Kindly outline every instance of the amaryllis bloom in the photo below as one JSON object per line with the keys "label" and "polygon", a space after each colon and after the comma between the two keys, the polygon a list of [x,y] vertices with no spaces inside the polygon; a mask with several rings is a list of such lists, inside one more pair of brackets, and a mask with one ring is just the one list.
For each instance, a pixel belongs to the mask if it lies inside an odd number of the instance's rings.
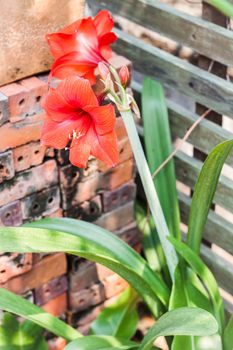
{"label": "amaryllis bloom", "polygon": [[110,46],[117,38],[115,33],[111,32],[114,24],[113,20],[109,12],[105,10],[101,10],[94,18],[89,17],[79,20],[57,32],[46,36],[52,54],[55,59],[55,61],[51,69],[51,75],[56,77],[62,79],[70,75],[76,75],[88,79],[92,84],[95,83],[95,78],[94,71],[100,61],[106,61],[111,57],[112,53]]}
{"label": "amaryllis bloom", "polygon": [[55,90],[51,88],[42,105],[46,112],[45,122],[43,127],[41,140],[44,145],[60,149],[66,148],[67,144],[70,143],[69,148],[70,162],[78,167],[86,167],[89,156],[92,155],[105,163],[109,166],[115,166],[118,162],[118,148],[116,135],[114,129],[116,117],[114,108],[111,104],[100,106],[88,80],[77,77],[68,77],[61,82]]}

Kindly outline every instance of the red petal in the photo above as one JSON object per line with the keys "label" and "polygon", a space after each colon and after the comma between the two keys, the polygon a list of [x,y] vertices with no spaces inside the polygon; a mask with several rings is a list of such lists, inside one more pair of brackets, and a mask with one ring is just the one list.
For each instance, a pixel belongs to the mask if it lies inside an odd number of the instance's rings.
{"label": "red petal", "polygon": [[80,168],[86,168],[88,159],[90,155],[91,147],[91,145],[87,143],[85,143],[85,137],[82,138],[73,140],[71,146],[69,159],[72,164]]}
{"label": "red petal", "polygon": [[91,154],[102,161],[106,164],[111,167],[116,165],[119,161],[119,153],[118,148],[117,139],[116,135],[114,131],[111,132],[101,136],[98,135],[98,138],[96,138],[92,145],[91,150]]}
{"label": "red petal", "polygon": [[114,25],[114,22],[112,17],[110,13],[106,10],[102,10],[94,17],[93,21],[96,27],[98,37],[100,37],[107,33],[111,31]]}
{"label": "red petal", "polygon": [[84,127],[86,132],[87,128],[88,128],[87,124],[87,120],[89,120],[88,126],[90,122],[90,118],[86,116],[78,119],[75,118],[66,120],[63,122],[58,123],[51,120],[50,121],[47,117],[43,126],[41,140],[42,144],[47,145],[45,146],[53,147],[56,149],[61,149],[65,148],[69,140],[69,134],[74,130],[76,130],[82,132],[82,131]]}
{"label": "red petal", "polygon": [[110,132],[114,129],[116,118],[115,114],[115,110],[112,104],[107,104],[109,105],[100,106],[96,107],[88,106],[84,108],[85,111],[90,114],[94,122],[95,129],[96,131],[99,135],[103,135]]}

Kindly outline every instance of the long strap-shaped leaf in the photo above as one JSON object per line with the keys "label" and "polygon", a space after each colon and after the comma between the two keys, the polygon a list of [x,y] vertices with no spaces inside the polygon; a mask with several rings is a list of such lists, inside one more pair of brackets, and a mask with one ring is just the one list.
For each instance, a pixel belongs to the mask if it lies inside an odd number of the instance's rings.
{"label": "long strap-shaped leaf", "polygon": [[0,287],[0,309],[9,312],[13,313],[33,322],[50,331],[56,335],[64,338],[69,341],[75,340],[83,335],[76,330],[57,318],[46,312],[41,308],[33,304],[26,300],[22,297],[16,295]]}
{"label": "long strap-shaped leaf", "polygon": [[208,156],[203,166],[198,178],[195,188],[190,211],[188,227],[188,237],[187,241],[189,246],[199,255],[201,241],[209,210],[212,203],[218,182],[221,171],[226,159],[231,151],[233,147],[233,140],[229,140],[222,143],[216,146],[211,152]]}
{"label": "long strap-shaped leaf", "polygon": [[183,307],[171,311],[163,315],[148,332],[144,338],[138,350],[150,350],[155,340],[160,336],[182,335],[203,336],[215,334],[218,330],[218,326],[216,321],[212,315],[206,311],[199,308],[191,308]]}
{"label": "long strap-shaped leaf", "polygon": [[190,266],[193,270],[200,278],[208,290],[213,306],[215,316],[218,322],[219,326],[219,331],[221,335],[224,328],[225,321],[224,320],[224,308],[222,299],[219,290],[218,285],[212,273],[206,265],[202,261],[200,257],[194,252],[184,243],[177,240],[173,237],[169,237],[169,239],[172,243],[177,251],[185,260]]}
{"label": "long strap-shaped leaf", "polygon": [[131,341],[118,339],[112,336],[102,336],[90,335],[92,336],[87,336],[72,342],[65,347],[65,350],[97,350],[124,350],[135,349],[139,346],[137,344]]}
{"label": "long strap-shaped leaf", "polygon": [[48,219],[29,224],[25,227],[17,228],[0,228],[0,246],[2,251],[13,252],[11,251],[24,252],[55,252],[62,251],[67,252],[95,261],[108,267],[120,275],[130,283],[147,303],[157,317],[157,312],[154,306],[154,302],[158,297],[164,305],[168,305],[169,292],[166,286],[159,277],[155,275],[143,258],[124,242],[116,236],[105,230],[95,225],[78,220],[64,219]]}
{"label": "long strap-shaped leaf", "polygon": [[233,350],[233,314],[232,314],[230,319],[224,331],[223,344],[224,342],[224,350]]}

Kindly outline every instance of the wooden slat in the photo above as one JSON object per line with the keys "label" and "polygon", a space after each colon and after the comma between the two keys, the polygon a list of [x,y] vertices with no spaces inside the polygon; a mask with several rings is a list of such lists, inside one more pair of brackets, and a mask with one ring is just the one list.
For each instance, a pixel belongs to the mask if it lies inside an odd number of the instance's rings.
{"label": "wooden slat", "polygon": [[181,92],[186,95],[191,97],[198,102],[223,114],[233,117],[233,84],[212,74],[205,72],[201,69],[172,55],[142,41],[130,35],[116,29],[119,38],[115,45],[115,50],[120,54],[124,55],[132,61],[135,69],[144,74],[158,80],[162,83]]}
{"label": "wooden slat", "polygon": [[[191,134],[188,140],[191,144],[201,151],[207,154],[218,144],[222,142],[233,138],[233,134],[219,126],[207,120],[203,120],[198,126]],[[168,111],[169,115],[169,119],[172,135],[178,137],[183,138],[188,129],[193,125],[198,118],[198,115],[186,109],[171,101],[167,100]],[[132,85],[133,91],[140,94],[142,89],[142,85],[134,81],[133,80]],[[232,166],[233,162],[233,153],[231,153],[227,159],[226,163]],[[143,136],[143,131],[141,128],[141,133]]]}
{"label": "wooden slat", "polygon": [[233,49],[233,33],[229,30],[225,29],[196,17],[180,12],[172,7],[155,0],[110,0],[102,0],[100,1],[92,0],[87,1],[92,5],[95,11],[101,8],[105,8],[116,14],[124,17],[151,30],[156,31],[182,44],[192,48],[196,51],[215,60],[226,64],[227,65],[232,65]]}
{"label": "wooden slat", "polygon": [[[203,164],[202,162],[185,154],[182,152],[178,152],[175,157],[175,165],[176,175],[177,179],[186,185],[193,189],[195,185],[197,178]],[[220,178],[216,193],[213,202],[232,212],[233,212],[233,181],[228,178],[224,176],[220,176]]]}
{"label": "wooden slat", "polygon": [[[207,222],[204,231],[204,238],[208,241],[217,245],[229,253],[233,255],[233,225],[217,214],[212,210],[210,210]],[[186,224],[188,223],[188,218],[191,204],[191,200],[192,199],[180,192],[178,193],[181,212],[181,218],[182,222]]]}

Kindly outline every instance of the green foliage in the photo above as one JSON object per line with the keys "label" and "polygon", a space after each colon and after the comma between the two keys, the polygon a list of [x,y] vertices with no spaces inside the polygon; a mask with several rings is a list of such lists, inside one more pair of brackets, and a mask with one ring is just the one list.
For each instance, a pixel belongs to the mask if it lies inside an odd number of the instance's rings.
{"label": "green foliage", "polygon": [[233,315],[231,315],[231,317],[224,331],[223,344],[224,342],[224,350],[233,350]]}
{"label": "green foliage", "polygon": [[102,264],[119,274],[129,282],[146,302],[154,314],[157,315],[157,311],[154,301],[158,298],[166,305],[168,304],[169,294],[169,290],[163,281],[157,276],[153,272],[143,258],[123,241],[115,235],[93,224],[73,219],[66,219],[47,219],[32,223],[20,228],[0,228],[0,245],[2,250],[10,252],[14,251],[21,252],[55,252],[62,251],[77,255]]}
{"label": "green foliage", "polygon": [[[158,82],[149,78],[145,78],[143,83],[142,100],[142,111],[144,130],[144,139],[147,158],[149,167],[152,174],[172,152],[172,148],[170,132],[166,102],[162,85]],[[175,237],[180,238],[180,222],[179,207],[176,188],[176,180],[173,160],[171,160],[159,173],[155,178],[154,182],[158,195],[166,220],[170,233]]]}
{"label": "green foliage", "polygon": [[0,349],[3,350],[48,350],[48,346],[43,336],[43,329],[35,324],[29,321],[25,321],[21,323],[12,315],[8,313],[4,313],[3,318],[1,323],[0,321]]}
{"label": "green foliage", "polygon": [[94,350],[92,349],[99,350],[122,350],[135,349],[137,348],[137,344],[133,342],[125,340],[118,339],[114,337],[108,336],[102,336],[90,335],[92,336],[87,336],[72,342],[65,347],[65,350]]}
{"label": "green foliage", "polygon": [[150,350],[154,342],[159,336],[182,335],[188,335],[199,336],[210,335],[215,334],[218,330],[218,326],[216,321],[212,315],[206,311],[198,308],[179,308],[169,312],[163,315],[148,332],[144,338],[138,350]]}
{"label": "green foliage", "polygon": [[136,307],[137,305],[137,295],[131,288],[127,288],[114,303],[107,307],[101,312],[97,318],[92,324],[90,333],[94,335],[107,335],[128,340],[135,334],[137,326],[139,319]]}
{"label": "green foliage", "polygon": [[233,140],[229,140],[222,143],[216,146],[210,153],[205,161],[198,178],[194,191],[190,212],[188,226],[188,244],[196,253],[200,253],[200,246],[202,238],[204,227],[205,226],[209,210],[212,203],[213,199],[217,186],[220,174],[223,166],[229,154],[232,150],[233,146]]}
{"label": "green foliage", "polygon": [[[7,289],[0,288],[0,309],[5,311],[10,312],[27,319],[40,326],[50,331],[56,335],[60,336],[68,340],[73,340],[77,338],[83,336],[79,332],[57,318],[52,316],[51,314],[47,313],[41,308],[31,303],[20,296],[18,296],[6,290]],[[31,323],[25,323],[27,325]]]}
{"label": "green foliage", "polygon": [[228,17],[233,17],[233,5],[227,0],[205,0],[215,7],[224,14]]}

